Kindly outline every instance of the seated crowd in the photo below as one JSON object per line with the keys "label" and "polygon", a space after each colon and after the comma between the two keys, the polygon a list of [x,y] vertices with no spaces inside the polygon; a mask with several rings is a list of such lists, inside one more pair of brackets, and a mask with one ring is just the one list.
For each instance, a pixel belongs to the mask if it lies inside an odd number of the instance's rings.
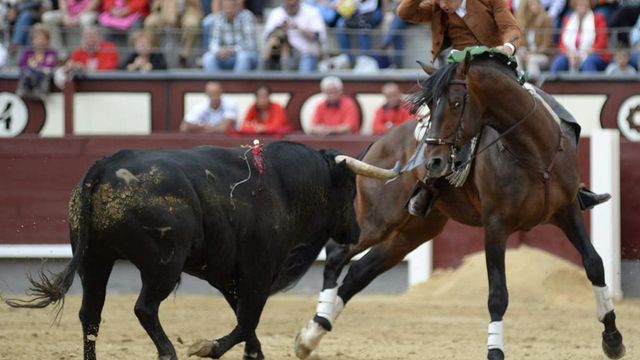
{"label": "seated crowd", "polygon": [[[180,125],[179,131],[193,133],[229,133],[282,135],[295,130],[289,120],[284,106],[271,98],[271,88],[266,84],[259,84],[255,90],[255,100],[247,109],[239,109],[237,104],[224,93],[222,85],[218,82],[212,81],[206,83],[204,91],[206,98],[188,111]],[[361,133],[361,114],[356,101],[351,97],[343,94],[343,82],[337,76],[326,76],[319,85],[324,98],[316,105],[312,116],[307,124],[301,124],[306,134],[323,136]],[[398,85],[392,82],[384,84],[381,91],[385,98],[384,102],[376,111],[371,124],[371,133],[375,135],[383,134],[406,121],[413,119],[402,100],[403,96]],[[242,118],[241,110],[245,113]]]}
{"label": "seated crowd", "polygon": [[[142,72],[167,69],[172,62],[165,58],[167,49],[176,49],[178,57],[177,65],[182,68],[201,66],[207,72],[265,70],[280,70],[310,72],[335,68],[402,68],[405,42],[403,30],[409,25],[394,13],[397,0],[274,0],[266,2],[276,7],[265,12],[265,1],[230,0],[4,0],[0,2],[0,30],[10,33],[8,45],[0,43],[0,68],[12,58],[22,72],[24,89],[35,88],[36,98],[48,89],[31,84],[53,75],[54,69],[59,66],[56,84],[64,87],[64,82],[80,72],[118,69]],[[505,0],[524,33],[523,45],[516,55],[522,68],[535,81],[543,71],[558,72],[589,72],[604,71],[608,74],[631,74],[636,73],[640,44],[640,5],[637,1],[607,0]],[[72,46],[65,35],[75,32],[83,35],[78,47]],[[371,29],[384,28],[378,47],[373,45]],[[327,48],[328,34],[334,34],[337,46],[333,53]],[[130,46],[123,50],[116,46],[124,40],[130,40]],[[171,41],[173,34],[179,34],[180,44],[174,47]]]}

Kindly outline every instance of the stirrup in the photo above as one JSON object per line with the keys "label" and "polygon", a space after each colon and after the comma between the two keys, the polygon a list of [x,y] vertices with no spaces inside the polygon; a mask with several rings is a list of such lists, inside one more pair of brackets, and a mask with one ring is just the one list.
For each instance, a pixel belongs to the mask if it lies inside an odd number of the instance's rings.
{"label": "stirrup", "polygon": [[590,210],[594,207],[609,200],[611,197],[611,195],[607,193],[601,194],[597,194],[584,187],[580,187],[577,196],[580,206],[581,210]]}

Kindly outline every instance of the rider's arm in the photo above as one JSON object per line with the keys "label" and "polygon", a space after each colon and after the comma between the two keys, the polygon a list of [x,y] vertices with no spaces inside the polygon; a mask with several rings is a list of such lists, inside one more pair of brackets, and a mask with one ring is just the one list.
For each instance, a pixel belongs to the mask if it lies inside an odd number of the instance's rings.
{"label": "rider's arm", "polygon": [[423,23],[430,22],[432,19],[433,0],[401,0],[396,10],[397,15],[404,20],[413,23]]}
{"label": "rider's arm", "polygon": [[491,0],[495,22],[502,34],[502,39],[504,44],[511,44],[515,53],[520,46],[522,37],[520,29],[515,18],[508,8],[504,0]]}

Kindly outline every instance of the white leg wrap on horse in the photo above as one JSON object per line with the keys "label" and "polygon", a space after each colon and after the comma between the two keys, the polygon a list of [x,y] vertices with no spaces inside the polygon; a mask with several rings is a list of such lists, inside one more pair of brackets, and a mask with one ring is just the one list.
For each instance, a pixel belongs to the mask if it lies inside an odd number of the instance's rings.
{"label": "white leg wrap on horse", "polygon": [[608,287],[606,286],[603,287],[593,286],[594,295],[596,300],[597,314],[599,321],[603,321],[606,314],[611,311],[614,310],[612,300],[609,294]]}
{"label": "white leg wrap on horse", "polygon": [[301,337],[301,343],[306,347],[311,350],[316,349],[319,343],[322,338],[327,332],[322,326],[312,320],[310,320],[306,327],[303,330],[300,335]]}
{"label": "white leg wrap on horse", "polygon": [[334,310],[338,289],[337,287],[330,289],[326,289],[320,292],[316,311],[316,315],[324,318],[331,322],[333,318]]}
{"label": "white leg wrap on horse", "polygon": [[494,349],[499,349],[504,352],[503,337],[503,321],[497,321],[495,322],[490,322],[488,329],[488,342],[487,342],[489,350]]}
{"label": "white leg wrap on horse", "polygon": [[337,296],[336,298],[334,310],[333,315],[332,323],[337,319],[343,310],[344,308],[344,303],[341,297]]}

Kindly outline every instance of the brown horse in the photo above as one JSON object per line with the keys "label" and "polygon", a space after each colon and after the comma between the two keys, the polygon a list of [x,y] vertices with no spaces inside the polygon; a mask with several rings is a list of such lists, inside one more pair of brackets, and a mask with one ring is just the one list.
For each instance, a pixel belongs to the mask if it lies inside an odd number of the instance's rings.
{"label": "brown horse", "polygon": [[[494,60],[498,57],[478,57],[472,61],[468,56],[462,64],[452,64],[437,70],[424,68],[431,75],[423,91],[417,98],[416,105],[429,105],[433,111],[426,136],[425,167],[401,175],[391,183],[358,177],[357,211],[361,234],[358,245],[349,246],[329,245],[323,290],[319,297],[317,314],[296,338],[296,355],[304,359],[315,349],[348,300],[378,275],[401,261],[408,252],[441,231],[448,218],[485,229],[485,252],[489,285],[488,306],[491,320],[488,331],[488,360],[503,359],[502,319],[508,304],[504,259],[507,239],[511,233],[547,223],[559,226],[580,254],[587,276],[593,286],[597,304],[598,318],[604,325],[602,344],[605,354],[612,359],[621,358],[625,352],[622,337],[615,324],[615,315],[605,282],[602,261],[587,236],[576,196],[579,184],[576,147],[537,98],[517,83],[513,70]],[[412,135],[412,124],[405,124],[376,142],[363,158],[364,162],[390,168],[395,160],[407,161],[417,144]],[[415,181],[424,179],[434,184],[440,194],[433,210],[425,219],[408,216],[402,205],[413,189]],[[452,172],[453,156],[463,144],[482,131],[471,173],[462,187],[453,189],[443,177]],[[337,279],[341,269],[354,255],[375,244],[363,258],[352,265],[341,286],[337,287]],[[388,172],[380,172],[379,178],[389,177]]]}

